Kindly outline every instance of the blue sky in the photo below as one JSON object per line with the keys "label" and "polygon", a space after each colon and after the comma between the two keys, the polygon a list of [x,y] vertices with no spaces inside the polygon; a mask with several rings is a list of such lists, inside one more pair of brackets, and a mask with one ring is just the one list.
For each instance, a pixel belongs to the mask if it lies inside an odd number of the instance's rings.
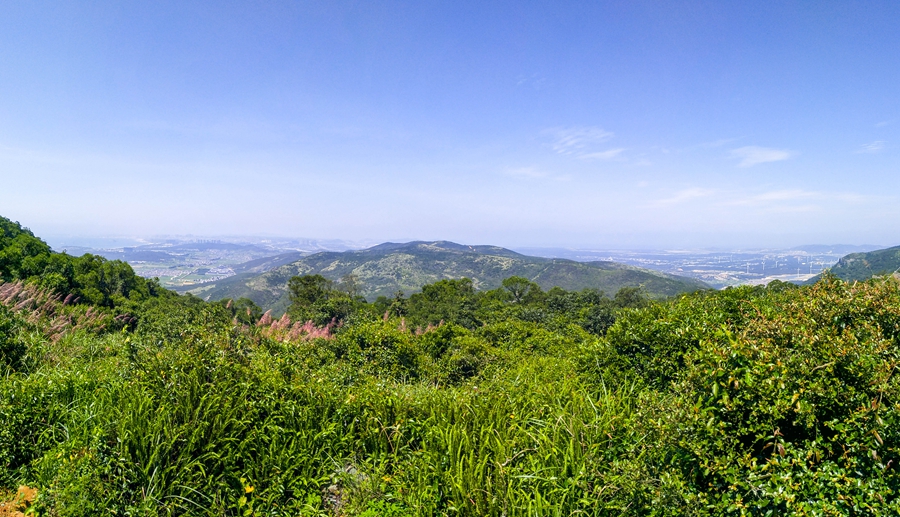
{"label": "blue sky", "polygon": [[0,4],[0,212],[47,236],[221,235],[258,234],[371,241],[433,239],[512,246],[627,247],[787,246],[805,243],[900,244],[900,159],[900,3],[894,2],[130,2],[12,2]]}

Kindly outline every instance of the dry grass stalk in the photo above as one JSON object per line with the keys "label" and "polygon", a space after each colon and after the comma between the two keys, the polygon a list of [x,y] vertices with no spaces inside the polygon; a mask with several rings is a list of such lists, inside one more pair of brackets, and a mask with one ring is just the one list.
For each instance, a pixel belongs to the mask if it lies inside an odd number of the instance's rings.
{"label": "dry grass stalk", "polygon": [[[0,283],[0,304],[4,305],[30,323],[35,324],[40,323],[46,335],[53,341],[58,341],[68,330],[87,329],[101,330],[106,327],[104,323],[105,315],[90,306],[82,316],[75,313],[66,314],[60,309],[68,305],[72,305],[78,302],[80,298],[71,294],[65,296],[55,293],[51,290],[42,288],[32,284],[16,281],[17,282]],[[133,318],[127,315],[120,315],[117,320],[125,323],[132,322]]]}

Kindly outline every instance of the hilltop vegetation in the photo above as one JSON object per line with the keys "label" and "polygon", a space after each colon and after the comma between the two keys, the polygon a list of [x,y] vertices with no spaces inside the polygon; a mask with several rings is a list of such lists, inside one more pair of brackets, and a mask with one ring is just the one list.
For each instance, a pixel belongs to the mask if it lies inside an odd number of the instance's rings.
{"label": "hilltop vegetation", "polygon": [[[851,253],[841,258],[831,269],[831,274],[847,282],[866,280],[875,276],[888,275],[900,271],[900,246],[862,253]],[[811,280],[815,283],[818,277]]]}
{"label": "hilltop vegetation", "polygon": [[0,216],[0,281],[6,282],[20,280],[56,293],[63,293],[86,304],[107,308],[121,307],[127,310],[155,297],[172,294],[158,286],[157,282],[137,276],[127,263],[117,260],[111,261],[99,256],[88,254],[78,257],[53,252],[47,244],[21,225]]}
{"label": "hilltop vegetation", "polygon": [[700,281],[611,262],[579,262],[563,259],[552,259],[525,256],[503,248],[492,246],[467,246],[441,241],[428,243],[385,244],[358,251],[317,253],[259,275],[254,274],[240,275],[218,282],[215,287],[197,294],[209,300],[247,298],[265,308],[280,314],[289,306],[288,281],[293,276],[318,274],[335,282],[350,274],[358,280],[360,296],[372,301],[380,296],[392,297],[399,291],[409,294],[417,292],[425,285],[444,279],[470,278],[476,290],[488,290],[498,288],[504,279],[514,276],[525,277],[545,290],[555,287],[576,291],[587,288],[613,293],[624,287],[641,286],[651,298],[662,298],[709,287]]}
{"label": "hilltop vegetation", "polygon": [[[345,515],[378,516],[655,515],[886,515],[898,513],[900,425],[900,283],[890,277],[851,285],[829,275],[810,287],[782,283],[685,294],[663,301],[650,300],[637,289],[623,289],[611,299],[594,290],[545,289],[523,277],[506,278],[497,289],[479,291],[466,279],[442,279],[410,297],[385,297],[371,303],[354,293],[352,277],[336,283],[315,275],[292,278],[289,313],[276,321],[246,299],[212,303],[168,293],[96,307],[45,286],[36,275],[6,279],[0,288],[0,504],[21,484],[38,489],[29,511],[39,515]],[[119,316],[129,309],[129,323],[114,328],[100,320]]]}

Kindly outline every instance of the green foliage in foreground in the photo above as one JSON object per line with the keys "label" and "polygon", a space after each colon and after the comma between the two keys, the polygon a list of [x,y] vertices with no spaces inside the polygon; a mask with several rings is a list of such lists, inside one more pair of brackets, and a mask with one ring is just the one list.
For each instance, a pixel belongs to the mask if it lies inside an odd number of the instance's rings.
{"label": "green foliage in foreground", "polygon": [[[664,303],[652,303],[624,291],[617,302],[590,292],[538,291],[518,280],[473,301],[465,282],[454,281],[423,290],[421,298],[383,300],[381,306],[359,303],[329,338],[284,339],[262,327],[242,325],[234,306],[162,299],[146,306],[137,329],[103,333],[80,329],[49,340],[37,321],[0,307],[0,346],[21,358],[0,381],[0,485],[10,489],[23,482],[41,489],[36,512],[51,515],[491,515],[887,515],[899,513],[900,381],[894,373],[900,363],[900,286],[892,279],[850,285],[830,277],[813,286],[794,288],[782,284],[689,294]],[[313,310],[331,295],[305,297],[297,310]],[[589,316],[600,307],[610,319],[594,332]]]}

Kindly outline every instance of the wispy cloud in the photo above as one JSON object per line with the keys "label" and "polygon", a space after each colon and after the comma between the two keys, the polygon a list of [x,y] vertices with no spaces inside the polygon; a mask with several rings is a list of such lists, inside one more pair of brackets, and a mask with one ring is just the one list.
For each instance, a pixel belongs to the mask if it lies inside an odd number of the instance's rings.
{"label": "wispy cloud", "polygon": [[516,84],[518,87],[529,86],[536,90],[541,90],[545,85],[547,81],[545,77],[536,73],[529,76],[527,75],[521,74],[517,77]]}
{"label": "wispy cloud", "polygon": [[716,141],[705,142],[688,147],[687,149],[696,148],[717,148],[739,140],[739,138],[723,138],[725,139],[714,140]]}
{"label": "wispy cloud", "polygon": [[881,152],[885,146],[885,142],[880,140],[876,140],[876,141],[866,144],[861,145],[856,152],[858,154],[871,154]]}
{"label": "wispy cloud", "polygon": [[813,199],[820,199],[824,196],[819,192],[802,190],[803,189],[786,189],[765,192],[751,195],[735,196],[730,199],[723,201],[724,205],[732,205],[755,206],[774,203],[803,201]]}
{"label": "wispy cloud", "polygon": [[613,133],[594,126],[580,126],[582,127],[559,128],[550,129],[545,132],[552,137],[551,149],[560,154],[570,155],[575,154],[582,154],[588,149],[610,139],[613,135]]}
{"label": "wispy cloud", "polygon": [[529,167],[509,168],[503,171],[504,174],[511,177],[523,179],[542,179],[564,181],[571,179],[569,175],[551,173],[536,167]]}
{"label": "wispy cloud", "polygon": [[757,146],[746,146],[731,150],[731,157],[740,159],[739,167],[748,167],[763,163],[786,160],[797,154],[791,150],[769,148]]}
{"label": "wispy cloud", "polygon": [[798,189],[782,189],[751,192],[735,190],[692,187],[676,191],[666,197],[652,201],[647,205],[661,207],[691,203],[698,203],[711,208],[715,206],[730,212],[741,207],[764,213],[776,213],[807,212],[821,210],[825,207],[843,206],[848,207],[857,206],[862,203],[874,203],[879,200],[872,196],[868,196],[849,191],[839,191],[833,192]]}
{"label": "wispy cloud", "polygon": [[619,155],[626,150],[623,148],[616,148],[612,149],[606,150],[605,151],[585,153],[578,156],[580,159],[589,160],[610,160],[615,158],[619,156]]}
{"label": "wispy cloud", "polygon": [[893,120],[885,120],[887,121],[882,121],[875,124],[875,127],[878,128],[884,127],[889,125],[893,123],[895,121]]}
{"label": "wispy cloud", "polygon": [[549,176],[549,174],[534,167],[522,167],[518,168],[505,169],[504,173],[509,176],[523,178],[545,178]]}
{"label": "wispy cloud", "polygon": [[780,189],[749,195],[736,193],[726,197],[721,201],[721,206],[738,206],[757,207],[771,211],[788,212],[801,212],[821,209],[820,205],[815,203],[824,203],[828,205],[842,204],[849,205],[858,204],[873,200],[871,197],[848,191],[831,192],[815,191],[800,189]]}
{"label": "wispy cloud", "polygon": [[711,196],[716,194],[716,190],[697,187],[684,189],[667,198],[657,200],[654,204],[659,205],[668,205],[677,204],[697,199]]}

